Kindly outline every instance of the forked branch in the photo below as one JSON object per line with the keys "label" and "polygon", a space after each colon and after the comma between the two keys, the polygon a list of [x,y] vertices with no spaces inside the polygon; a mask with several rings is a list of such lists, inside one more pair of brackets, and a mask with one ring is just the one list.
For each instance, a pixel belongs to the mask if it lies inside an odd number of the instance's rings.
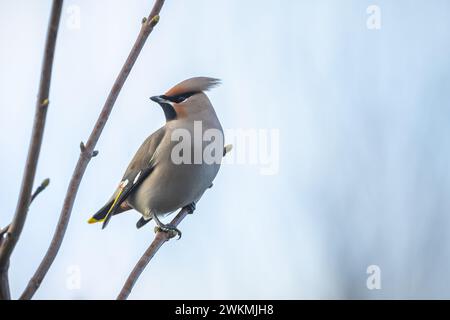
{"label": "forked branch", "polygon": [[97,121],[91,133],[87,142],[82,150],[70,181],[56,229],[50,245],[44,257],[35,273],[29,282],[20,299],[31,299],[37,290],[56,257],[62,243],[69,221],[76,196],[82,179],[86,169],[91,159],[95,154],[95,147],[98,141],[107,121],[118,96],[138,57],[148,37],[159,20],[159,15],[165,0],[156,0],[148,18],[143,19],[141,29],[137,38],[121,70],[118,75],[108,96]]}
{"label": "forked branch", "polygon": [[46,41],[38,94],[35,110],[34,120],[31,139],[17,204],[15,213],[7,232],[6,237],[2,238],[0,250],[0,299],[9,299],[10,297],[8,282],[8,277],[9,261],[12,253],[19,239],[25,223],[31,199],[31,195],[44,133],[47,112],[49,104],[49,95],[54,55],[63,2],[62,0],[54,0],[52,6],[47,32]]}

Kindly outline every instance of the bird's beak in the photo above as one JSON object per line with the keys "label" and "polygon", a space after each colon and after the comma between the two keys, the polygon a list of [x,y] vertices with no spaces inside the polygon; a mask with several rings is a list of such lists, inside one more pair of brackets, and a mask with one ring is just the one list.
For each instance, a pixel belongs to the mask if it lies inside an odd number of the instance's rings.
{"label": "bird's beak", "polygon": [[159,106],[163,109],[166,119],[167,122],[176,118],[176,112],[172,104],[172,103],[166,95],[159,95],[161,96],[156,96],[150,97],[151,100],[159,104]]}
{"label": "bird's beak", "polygon": [[150,99],[155,102],[158,103],[162,103],[166,102],[166,98],[165,100],[163,96],[152,96]]}

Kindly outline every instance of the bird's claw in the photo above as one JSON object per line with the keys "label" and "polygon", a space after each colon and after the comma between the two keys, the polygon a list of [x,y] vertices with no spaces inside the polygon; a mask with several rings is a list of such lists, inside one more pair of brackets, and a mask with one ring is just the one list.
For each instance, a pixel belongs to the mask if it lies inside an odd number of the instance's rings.
{"label": "bird's claw", "polygon": [[154,229],[155,233],[160,232],[164,232],[168,234],[169,238],[169,239],[174,237],[177,236],[178,236],[177,240],[181,239],[182,233],[180,230],[173,226],[169,225],[164,225],[160,226],[156,225]]}

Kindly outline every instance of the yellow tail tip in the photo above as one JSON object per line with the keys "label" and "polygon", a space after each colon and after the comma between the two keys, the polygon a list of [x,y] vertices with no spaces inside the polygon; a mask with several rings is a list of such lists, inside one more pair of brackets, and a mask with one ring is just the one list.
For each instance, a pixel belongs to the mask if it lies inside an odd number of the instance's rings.
{"label": "yellow tail tip", "polygon": [[92,224],[103,221],[104,220],[98,220],[93,217],[91,217],[88,221],[89,224]]}

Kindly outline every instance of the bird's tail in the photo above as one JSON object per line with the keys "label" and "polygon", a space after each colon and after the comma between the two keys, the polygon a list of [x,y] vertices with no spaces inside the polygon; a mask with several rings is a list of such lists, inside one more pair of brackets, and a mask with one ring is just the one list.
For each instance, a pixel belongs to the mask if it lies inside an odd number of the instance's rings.
{"label": "bird's tail", "polygon": [[88,220],[88,223],[91,224],[101,222],[103,222],[107,216],[113,203],[113,200],[112,200],[107,203],[96,213]]}

